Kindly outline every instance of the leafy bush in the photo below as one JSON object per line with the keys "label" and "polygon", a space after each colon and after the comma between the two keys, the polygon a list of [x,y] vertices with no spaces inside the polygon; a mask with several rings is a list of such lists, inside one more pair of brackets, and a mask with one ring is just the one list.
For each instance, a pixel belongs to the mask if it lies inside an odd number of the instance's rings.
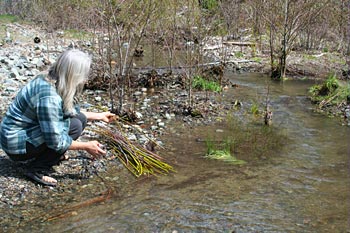
{"label": "leafy bush", "polygon": [[340,85],[340,84],[336,76],[337,75],[331,74],[322,84],[318,84],[313,86],[309,89],[309,92],[311,96],[311,99],[313,102],[320,103],[320,107],[322,107],[329,104],[332,105],[337,105],[341,103],[347,103],[347,99],[349,98],[350,94],[350,84]]}
{"label": "leafy bush", "polygon": [[325,82],[324,85],[327,89],[329,93],[331,93],[335,91],[339,86],[338,80],[336,76],[336,75],[333,74],[329,76]]}
{"label": "leafy bush", "polygon": [[331,94],[339,87],[339,83],[337,78],[336,75],[332,74],[330,75],[329,75],[325,82],[321,83],[323,84],[318,84],[313,86],[309,89],[309,93],[310,93],[312,97],[317,99],[318,97],[327,96]]}
{"label": "leafy bush", "polygon": [[312,101],[317,102],[321,101],[320,100],[320,96],[319,94],[322,87],[322,85],[318,84],[316,84],[309,88],[309,92],[311,96]]}

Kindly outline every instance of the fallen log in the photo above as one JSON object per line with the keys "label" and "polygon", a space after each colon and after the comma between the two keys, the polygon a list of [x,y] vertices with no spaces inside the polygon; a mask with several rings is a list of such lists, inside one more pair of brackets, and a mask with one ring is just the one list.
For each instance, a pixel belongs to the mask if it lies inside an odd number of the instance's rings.
{"label": "fallen log", "polygon": [[256,44],[252,42],[248,42],[232,41],[227,41],[223,42],[223,44],[228,45],[243,46],[248,46],[246,47],[250,46],[251,47],[256,46]]}

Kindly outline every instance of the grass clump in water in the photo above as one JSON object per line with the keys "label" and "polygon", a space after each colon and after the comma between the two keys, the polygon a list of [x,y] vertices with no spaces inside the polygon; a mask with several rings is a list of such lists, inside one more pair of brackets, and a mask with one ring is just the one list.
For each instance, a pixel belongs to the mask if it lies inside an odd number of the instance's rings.
{"label": "grass clump in water", "polygon": [[206,157],[220,160],[234,164],[243,164],[261,160],[262,159],[266,159],[279,153],[288,139],[278,128],[270,127],[260,124],[259,125],[251,123],[244,124],[241,120],[230,114],[225,126],[226,130],[223,135],[224,140],[214,140],[210,139],[206,140],[207,153]]}
{"label": "grass clump in water", "polygon": [[260,113],[259,108],[257,103],[253,103],[250,110],[251,112],[254,116],[258,116]]}
{"label": "grass clump in water", "polygon": [[245,164],[246,162],[242,160],[238,159],[232,154],[231,155],[232,148],[234,145],[234,141],[230,141],[229,139],[225,141],[224,142],[224,143],[220,145],[215,145],[213,140],[206,140],[207,150],[207,152],[206,157],[210,159],[222,160],[222,161],[237,165]]}

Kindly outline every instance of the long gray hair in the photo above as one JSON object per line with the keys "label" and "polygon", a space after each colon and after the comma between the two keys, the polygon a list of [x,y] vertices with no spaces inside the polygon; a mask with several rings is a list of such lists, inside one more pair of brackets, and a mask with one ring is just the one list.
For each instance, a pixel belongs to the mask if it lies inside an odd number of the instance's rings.
{"label": "long gray hair", "polygon": [[91,61],[91,57],[87,54],[79,50],[73,49],[64,52],[59,56],[57,60],[51,67],[49,71],[49,77],[56,80],[56,86],[58,94],[60,95],[63,101],[63,108],[65,115],[75,115],[76,111],[74,107],[74,97],[82,92],[83,88],[88,76],[90,69]]}

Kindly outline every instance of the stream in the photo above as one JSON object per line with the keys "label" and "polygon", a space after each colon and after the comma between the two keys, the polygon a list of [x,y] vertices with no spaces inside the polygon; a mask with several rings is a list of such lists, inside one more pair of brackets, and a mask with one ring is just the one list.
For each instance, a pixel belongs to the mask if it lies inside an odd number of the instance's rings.
{"label": "stream", "polygon": [[[113,188],[118,192],[104,203],[78,209],[74,215],[65,218],[43,223],[39,228],[44,232],[219,232],[350,232],[350,183],[349,170],[350,164],[349,127],[341,126],[339,119],[329,118],[316,112],[307,97],[307,89],[315,82],[308,80],[288,80],[282,83],[273,82],[259,74],[230,74],[229,77],[232,83],[238,84],[238,88],[229,89],[224,95],[225,100],[239,99],[247,112],[254,101],[263,101],[266,95],[266,83],[270,85],[270,103],[273,113],[272,127],[285,135],[284,147],[273,156],[240,166],[232,165],[220,161],[203,158],[207,148],[203,142],[198,142],[197,138],[206,138],[208,133],[219,134],[228,129],[223,123],[192,128],[181,122],[173,122],[167,125],[168,134],[164,135],[162,139],[167,150],[163,157],[169,158],[177,172],[155,178],[136,180],[132,176],[125,175],[120,178],[125,180],[117,182],[119,186]],[[237,117],[245,118],[238,111]]]}

